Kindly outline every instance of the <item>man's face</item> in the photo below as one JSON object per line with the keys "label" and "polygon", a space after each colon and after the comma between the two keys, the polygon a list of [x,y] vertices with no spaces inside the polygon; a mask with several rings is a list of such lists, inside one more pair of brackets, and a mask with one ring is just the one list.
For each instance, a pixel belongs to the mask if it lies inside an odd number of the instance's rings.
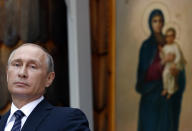
{"label": "man's face", "polygon": [[155,34],[156,33],[161,33],[163,26],[163,24],[162,17],[157,15],[158,16],[153,17],[152,20],[152,28]]}
{"label": "man's face", "polygon": [[46,87],[49,86],[54,78],[50,81],[50,79],[49,75],[47,71],[46,55],[40,48],[33,46],[23,46],[16,50],[15,54],[13,54],[7,69],[7,75],[8,89],[10,92],[12,96],[27,97],[35,98],[40,96],[43,95]]}

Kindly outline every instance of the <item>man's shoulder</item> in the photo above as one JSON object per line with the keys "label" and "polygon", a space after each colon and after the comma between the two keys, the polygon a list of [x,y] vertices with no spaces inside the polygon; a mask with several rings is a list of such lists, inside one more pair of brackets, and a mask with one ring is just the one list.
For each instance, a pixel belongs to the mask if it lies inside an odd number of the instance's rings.
{"label": "man's shoulder", "polygon": [[60,107],[54,106],[53,111],[52,109],[52,113],[60,115],[70,116],[73,115],[85,115],[81,110],[77,108],[65,107]]}
{"label": "man's shoulder", "polygon": [[[56,125],[60,125],[60,127],[63,126],[63,129],[69,129],[71,128],[75,130],[78,129],[82,130],[89,131],[89,126],[88,121],[85,115],[80,109],[67,107],[56,107],[54,106],[50,112],[48,119],[55,120],[56,124],[57,123]],[[54,123],[53,121],[50,123]]]}
{"label": "man's shoulder", "polygon": [[50,116],[53,117],[64,119],[71,117],[77,117],[86,118],[85,114],[79,109],[75,108],[67,107],[60,107],[51,105],[47,100],[44,100],[36,107],[38,111],[40,109],[41,111],[39,112],[44,112],[44,110],[47,110],[48,111]]}
{"label": "man's shoulder", "polygon": [[85,120],[87,121],[86,115],[79,109],[75,108],[65,107],[54,107],[51,112],[51,116],[56,117],[59,119],[66,120],[74,120],[74,119],[78,120],[82,121],[80,120]]}

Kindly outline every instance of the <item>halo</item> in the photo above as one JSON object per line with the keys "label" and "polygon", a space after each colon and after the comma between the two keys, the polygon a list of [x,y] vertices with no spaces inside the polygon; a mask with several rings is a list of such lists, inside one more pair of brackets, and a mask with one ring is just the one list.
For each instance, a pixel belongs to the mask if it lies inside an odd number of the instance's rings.
{"label": "halo", "polygon": [[175,29],[176,31],[176,40],[179,41],[180,39],[181,34],[180,36],[181,32],[181,29],[179,25],[178,24],[178,23],[170,21],[166,23],[165,24],[163,31],[164,35],[166,31],[166,30],[171,27]]}
{"label": "halo", "polygon": [[149,16],[154,9],[160,9],[163,13],[165,21],[166,24],[166,21],[170,21],[170,16],[169,11],[166,5],[162,2],[152,2],[146,6],[144,10],[143,17],[141,23],[144,34],[148,36],[148,34],[149,36],[151,32],[150,31],[148,22]]}

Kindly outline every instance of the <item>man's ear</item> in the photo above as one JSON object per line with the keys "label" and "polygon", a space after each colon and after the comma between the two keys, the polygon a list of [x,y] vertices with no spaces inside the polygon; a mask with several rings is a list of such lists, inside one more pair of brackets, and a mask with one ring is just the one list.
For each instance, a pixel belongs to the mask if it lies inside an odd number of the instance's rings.
{"label": "man's ear", "polygon": [[55,72],[50,72],[48,75],[47,79],[45,84],[47,84],[44,86],[49,87],[51,85],[55,77]]}

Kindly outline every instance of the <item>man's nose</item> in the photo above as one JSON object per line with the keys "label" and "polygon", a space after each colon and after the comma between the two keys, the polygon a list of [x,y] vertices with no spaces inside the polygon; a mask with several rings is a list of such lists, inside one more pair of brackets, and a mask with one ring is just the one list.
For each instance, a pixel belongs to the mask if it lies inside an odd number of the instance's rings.
{"label": "man's nose", "polygon": [[18,75],[20,78],[27,78],[28,76],[27,70],[26,66],[22,66],[22,68],[20,68]]}

